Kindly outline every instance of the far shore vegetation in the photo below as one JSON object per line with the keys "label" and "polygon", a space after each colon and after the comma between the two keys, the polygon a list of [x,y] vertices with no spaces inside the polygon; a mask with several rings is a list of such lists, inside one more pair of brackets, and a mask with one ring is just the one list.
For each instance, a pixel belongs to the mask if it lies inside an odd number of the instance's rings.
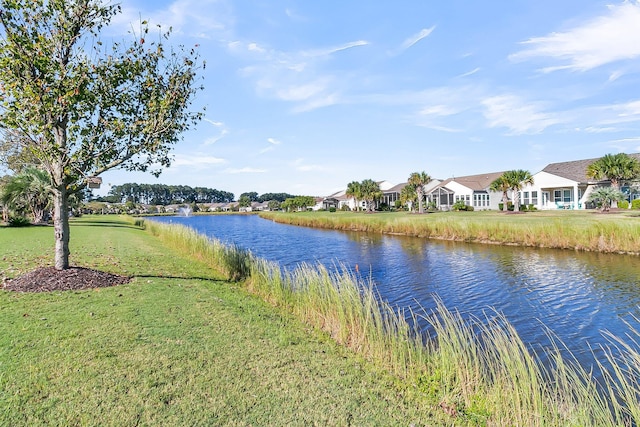
{"label": "far shore vegetation", "polygon": [[[436,332],[431,339],[419,336],[405,319],[407,315],[379,301],[367,283],[347,270],[333,271],[321,266],[302,265],[285,272],[278,264],[255,258],[250,252],[209,239],[188,228],[114,216],[87,216],[73,220],[73,264],[133,276],[131,284],[97,290],[28,294],[0,291],[1,331],[0,421],[13,425],[108,425],[168,423],[172,425],[290,425],[451,425],[596,426],[639,425],[639,401],[640,354],[628,342],[640,339],[638,330],[628,337],[611,338],[621,354],[608,360],[615,368],[605,376],[605,384],[595,385],[590,374],[552,348],[546,350],[555,366],[544,369],[499,312],[469,322],[441,303],[436,312],[408,314],[424,318]],[[7,250],[0,261],[5,279],[52,262],[47,246],[54,242],[45,227],[13,228],[0,228],[0,242]],[[412,218],[431,218],[435,215],[406,215]]]}
{"label": "far shore vegetation", "polygon": [[603,213],[597,210],[513,212],[485,211],[436,212],[425,214],[415,214],[403,212],[379,212],[375,213],[355,212],[261,212],[260,216],[279,222],[295,225],[342,230],[405,235],[427,238],[493,244],[514,245],[615,253],[640,254],[640,212],[636,210],[619,209]]}

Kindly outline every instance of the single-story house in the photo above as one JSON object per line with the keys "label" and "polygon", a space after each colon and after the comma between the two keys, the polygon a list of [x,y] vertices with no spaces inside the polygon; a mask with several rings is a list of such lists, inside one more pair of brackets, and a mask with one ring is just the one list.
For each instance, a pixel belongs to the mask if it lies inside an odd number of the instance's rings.
{"label": "single-story house", "polygon": [[[587,167],[599,158],[588,159],[554,163],[548,165],[541,171],[533,175],[534,183],[523,188],[520,199],[523,205],[531,204],[540,209],[584,209],[595,207],[588,202],[591,191],[599,186],[610,186],[610,180],[597,180],[587,177]],[[640,153],[629,154],[640,161]]]}
{"label": "single-story house", "polygon": [[501,176],[504,172],[494,172],[483,174],[464,176],[447,179],[438,183],[426,191],[426,197],[427,203],[435,203],[436,207],[441,210],[450,210],[455,203],[461,200],[468,206],[472,206],[476,210],[499,210],[499,205],[502,201],[502,193],[489,190],[491,183]]}
{"label": "single-story house", "polygon": [[[322,205],[321,209],[329,210],[330,208],[334,207],[338,210],[342,210],[346,206],[351,210],[355,210],[358,206],[361,210],[366,209],[366,202],[362,200],[358,200],[358,205],[356,207],[356,202],[354,198],[346,195],[346,189],[344,189],[325,197],[320,204]],[[386,180],[377,182],[381,191],[383,192],[383,201],[385,193],[390,200],[395,192],[395,185]]]}

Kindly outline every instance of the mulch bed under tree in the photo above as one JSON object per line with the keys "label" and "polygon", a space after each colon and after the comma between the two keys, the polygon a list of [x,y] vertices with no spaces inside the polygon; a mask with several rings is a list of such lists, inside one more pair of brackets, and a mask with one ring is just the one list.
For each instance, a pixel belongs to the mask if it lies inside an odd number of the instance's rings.
{"label": "mulch bed under tree", "polygon": [[132,277],[128,277],[81,267],[74,267],[64,270],[56,270],[55,267],[43,267],[30,272],[16,278],[5,281],[3,289],[20,292],[45,292],[56,291],[79,290],[114,286],[129,283]]}

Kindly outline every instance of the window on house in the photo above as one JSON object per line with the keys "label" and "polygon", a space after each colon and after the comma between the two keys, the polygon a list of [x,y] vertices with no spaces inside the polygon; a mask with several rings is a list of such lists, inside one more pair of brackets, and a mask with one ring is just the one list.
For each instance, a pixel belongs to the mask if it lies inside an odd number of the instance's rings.
{"label": "window on house", "polygon": [[572,190],[568,189],[564,189],[563,192],[563,202],[568,203],[570,203],[572,198],[571,196]]}
{"label": "window on house", "polygon": [[532,191],[531,194],[531,204],[536,205],[538,204],[538,192],[536,191]]}
{"label": "window on house", "polygon": [[562,190],[554,190],[554,202],[562,202]]}

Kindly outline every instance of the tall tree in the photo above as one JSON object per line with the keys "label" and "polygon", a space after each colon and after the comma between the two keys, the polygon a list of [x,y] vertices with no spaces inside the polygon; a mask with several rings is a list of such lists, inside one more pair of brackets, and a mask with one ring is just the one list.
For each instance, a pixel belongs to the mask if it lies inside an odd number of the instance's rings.
{"label": "tall tree", "polygon": [[354,198],[355,209],[359,211],[359,201],[362,197],[362,183],[355,181],[351,181],[347,186],[345,196]]}
{"label": "tall tree", "polygon": [[360,183],[361,189],[361,198],[365,201],[366,205],[366,210],[369,212],[373,210],[373,206],[374,202],[382,197],[382,193],[380,187],[378,183],[370,179],[365,179]]}
{"label": "tall tree", "polygon": [[498,192],[502,193],[502,197],[503,211],[508,211],[508,204],[509,200],[508,193],[511,187],[504,174],[497,178],[490,184],[489,189],[491,191]]}
{"label": "tall tree", "polygon": [[[604,156],[588,165],[586,173],[588,177],[595,179],[609,179],[611,183],[611,187],[615,190],[619,192],[623,181],[637,179],[640,175],[640,162],[639,160],[624,153],[608,154]],[[611,207],[616,208],[618,200],[613,199]]]}
{"label": "tall tree", "polygon": [[96,0],[0,0],[0,123],[3,128],[18,131],[25,135],[24,147],[35,156],[51,178],[54,200],[55,265],[58,270],[69,268],[69,236],[68,203],[69,195],[85,186],[88,180],[112,168],[145,171],[152,166],[156,175],[171,162],[169,154],[171,147],[181,139],[181,133],[196,123],[202,113],[189,111],[195,94],[199,88],[195,82],[199,56],[194,50],[166,49],[164,43],[170,33],[158,34],[157,40],[151,42],[148,25],[144,20],[130,43],[114,43],[108,46],[99,40],[99,33],[120,10],[120,6]]}
{"label": "tall tree", "polygon": [[424,195],[424,186],[431,181],[431,177],[423,171],[421,172],[414,172],[409,175],[408,183],[414,187],[418,198],[419,212],[420,214],[424,213],[423,205]]}
{"label": "tall tree", "polygon": [[410,184],[408,184],[402,188],[400,195],[400,200],[402,204],[408,206],[409,210],[413,212],[413,207],[418,198],[416,190],[414,186]]}
{"label": "tall tree", "polygon": [[512,194],[514,207],[514,211],[518,213],[520,204],[519,203],[520,199],[519,194],[522,189],[525,185],[531,185],[534,183],[534,179],[532,175],[528,170],[513,170],[507,171],[502,175],[504,179],[508,185],[510,190],[512,190]]}

